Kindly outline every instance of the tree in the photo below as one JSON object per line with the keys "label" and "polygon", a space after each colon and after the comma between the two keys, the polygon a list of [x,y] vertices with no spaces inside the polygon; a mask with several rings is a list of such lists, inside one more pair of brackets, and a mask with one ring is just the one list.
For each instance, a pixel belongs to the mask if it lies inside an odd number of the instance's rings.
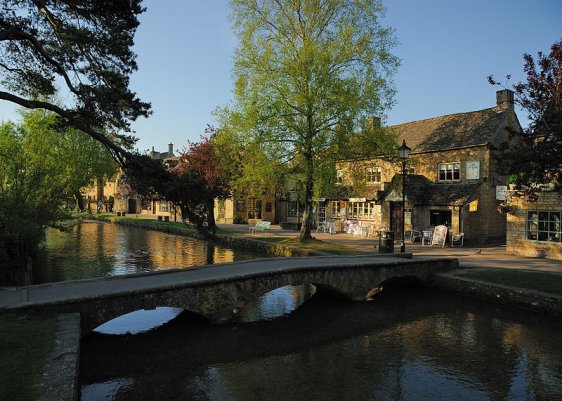
{"label": "tree", "polygon": [[381,25],[380,20],[384,12],[380,1],[310,0],[303,1],[283,0],[231,0],[235,33],[240,41],[235,53],[234,73],[236,78],[234,111],[242,116],[250,136],[259,144],[268,144],[268,153],[275,156],[277,160],[293,167],[299,166],[304,176],[304,188],[305,208],[300,239],[311,238],[310,229],[315,170],[325,158],[330,158],[336,127],[352,135],[369,116],[380,115],[392,102],[393,92],[390,79],[399,61],[389,53],[395,42],[392,30]]}
{"label": "tree", "polygon": [[[109,152],[102,144],[74,129],[59,130],[53,113],[38,110],[23,113],[23,120],[19,125],[11,122],[0,125],[0,205],[0,259],[7,259],[7,264],[0,261],[0,265],[16,264],[21,257],[32,256],[42,237],[45,226],[55,226],[62,220],[68,218],[65,207],[70,199],[93,180],[112,176],[116,170],[116,164]],[[5,241],[16,243],[20,252],[3,252]]]}
{"label": "tree", "polygon": [[[515,100],[528,114],[529,126],[521,132],[510,130],[511,135],[521,139],[522,146],[504,153],[500,164],[511,177],[510,182],[518,194],[527,195],[534,199],[536,192],[548,185],[562,185],[562,58],[562,40],[552,44],[549,55],[539,52],[536,61],[530,54],[524,54],[524,70],[527,76],[526,82],[521,82],[512,86],[515,93]],[[494,85],[500,85],[491,75],[488,81]]]}
{"label": "tree", "polygon": [[205,190],[203,193],[206,199],[204,201],[207,226],[214,233],[216,229],[216,224],[214,216],[214,205],[215,199],[225,199],[232,193],[227,178],[222,170],[215,148],[214,141],[217,137],[217,130],[213,127],[209,126],[206,131],[209,135],[209,138],[202,137],[200,142],[196,143],[191,143],[188,151],[183,153],[180,159],[180,163],[172,169],[173,174],[182,175],[190,174],[200,177],[204,182]]}
{"label": "tree", "polygon": [[[78,128],[106,146],[119,161],[123,162],[125,149],[134,143],[133,136],[117,133],[130,131],[130,121],[150,114],[150,105],[141,101],[129,88],[129,75],[137,69],[136,57],[131,49],[135,32],[139,24],[137,16],[145,10],[140,6],[141,0],[119,0],[113,1],[75,0],[0,0],[0,94],[0,99],[8,101],[29,109],[45,109],[57,114],[60,124]],[[57,91],[57,85],[62,85],[72,98],[65,107],[49,100]]]}

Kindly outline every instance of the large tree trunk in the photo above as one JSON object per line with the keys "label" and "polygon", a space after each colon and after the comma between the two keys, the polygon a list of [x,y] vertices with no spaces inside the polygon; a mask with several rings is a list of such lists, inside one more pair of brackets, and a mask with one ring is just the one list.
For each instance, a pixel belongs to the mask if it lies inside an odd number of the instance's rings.
{"label": "large tree trunk", "polygon": [[309,145],[304,155],[305,157],[305,204],[304,208],[303,219],[299,237],[301,241],[312,238],[310,229],[312,221],[312,206],[313,184],[313,168],[312,147]]}
{"label": "large tree trunk", "polygon": [[75,196],[77,208],[81,211],[84,210],[84,199],[83,199],[81,194],[80,191],[76,191],[74,195]]}
{"label": "large tree trunk", "polygon": [[207,216],[207,222],[209,230],[213,233],[217,232],[216,231],[216,223],[214,213],[214,199],[211,199],[211,200],[207,202],[207,207],[208,211]]}

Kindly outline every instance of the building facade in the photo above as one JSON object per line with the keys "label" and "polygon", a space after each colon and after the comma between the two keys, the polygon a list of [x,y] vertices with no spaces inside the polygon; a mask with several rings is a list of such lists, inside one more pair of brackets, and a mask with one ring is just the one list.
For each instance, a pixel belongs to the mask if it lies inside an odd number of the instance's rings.
{"label": "building facade", "polygon": [[[386,127],[396,134],[399,144],[404,140],[412,150],[408,159],[405,198],[405,230],[421,230],[443,224],[448,226],[450,233],[463,233],[466,242],[486,243],[505,240],[506,217],[498,212],[498,206],[505,197],[506,177],[501,175],[498,168],[501,161],[502,148],[515,146],[508,130],[522,130],[514,110],[513,91],[504,90],[496,92],[496,106],[488,109],[443,116]],[[393,231],[395,238],[400,238],[402,225],[402,182],[400,162],[391,162],[382,158],[369,160],[348,160],[337,163],[336,195],[327,196],[319,204],[319,210],[323,210],[326,219],[337,220],[355,220],[364,225],[372,225],[376,231],[383,229]],[[319,214],[316,220],[323,220]]]}
{"label": "building facade", "polygon": [[532,201],[525,197],[510,196],[510,210],[507,216],[507,225],[506,248],[507,253],[523,256],[540,257],[558,260],[562,260],[562,194],[559,188],[540,192],[536,200]]}

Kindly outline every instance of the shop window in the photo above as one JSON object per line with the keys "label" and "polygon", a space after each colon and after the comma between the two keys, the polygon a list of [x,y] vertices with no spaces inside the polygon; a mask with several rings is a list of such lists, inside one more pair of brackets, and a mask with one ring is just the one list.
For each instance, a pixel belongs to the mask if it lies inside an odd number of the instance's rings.
{"label": "shop window", "polygon": [[527,211],[526,226],[526,236],[527,240],[535,241],[554,242],[562,243],[562,227],[561,223],[562,215],[562,211]]}
{"label": "shop window", "polygon": [[455,181],[460,180],[460,163],[439,163],[438,166],[438,181]]}
{"label": "shop window", "polygon": [[349,218],[358,219],[366,219],[373,220],[374,218],[375,202],[350,202],[349,211]]}
{"label": "shop window", "polygon": [[430,226],[434,226],[443,225],[450,227],[451,225],[451,218],[452,214],[451,211],[445,210],[430,210]]}

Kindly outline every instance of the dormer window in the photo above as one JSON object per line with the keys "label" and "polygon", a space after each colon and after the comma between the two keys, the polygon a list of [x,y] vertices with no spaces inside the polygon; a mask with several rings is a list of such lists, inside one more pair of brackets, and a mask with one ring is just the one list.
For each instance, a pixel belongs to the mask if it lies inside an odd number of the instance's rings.
{"label": "dormer window", "polygon": [[460,163],[457,162],[453,163],[438,163],[438,181],[456,181],[460,180]]}
{"label": "dormer window", "polygon": [[381,182],[381,168],[379,167],[372,167],[366,169],[366,183],[369,184],[377,184]]}

